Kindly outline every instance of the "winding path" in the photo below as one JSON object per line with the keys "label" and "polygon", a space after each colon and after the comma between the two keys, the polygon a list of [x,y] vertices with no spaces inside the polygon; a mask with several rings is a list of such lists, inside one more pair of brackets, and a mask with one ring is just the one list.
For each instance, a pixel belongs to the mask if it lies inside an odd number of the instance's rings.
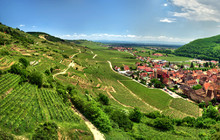
{"label": "winding path", "polygon": [[[87,117],[83,116],[72,104],[72,108],[75,113],[82,119],[86,122],[85,123],[92,133],[94,137],[94,140],[105,140],[105,138],[103,134],[87,119],[85,118]],[[75,65],[74,60],[72,60],[72,61],[68,66],[68,67],[61,72],[57,73],[53,75],[53,78],[56,78],[54,77],[61,74],[65,74],[68,70],[70,67],[74,67]],[[81,50],[79,50],[79,52],[75,54],[70,58],[72,58],[77,55],[81,53]]]}
{"label": "winding path", "polygon": [[97,55],[96,53],[93,57],[93,60]]}
{"label": "winding path", "polygon": [[85,123],[92,133],[94,137],[94,140],[105,140],[105,137],[104,136],[92,123],[82,114],[72,105],[72,108],[77,115],[85,121]]}
{"label": "winding path", "polygon": [[[70,67],[74,67],[75,65],[74,60],[71,61],[71,62],[66,69],[65,69],[61,72],[57,73],[53,75],[53,80],[57,75],[66,74],[66,73]],[[81,50],[78,50],[80,51],[72,56],[71,55],[71,59],[75,56],[81,53]]]}

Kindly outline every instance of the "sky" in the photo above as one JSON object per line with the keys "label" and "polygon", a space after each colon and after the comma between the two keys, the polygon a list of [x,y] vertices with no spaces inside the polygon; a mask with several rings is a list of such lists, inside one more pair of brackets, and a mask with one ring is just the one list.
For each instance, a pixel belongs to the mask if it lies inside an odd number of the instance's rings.
{"label": "sky", "polygon": [[212,36],[220,34],[220,5],[219,0],[0,0],[0,22],[14,28],[19,28],[24,31],[38,31],[45,32],[64,39],[76,39],[99,40],[121,41],[140,42],[150,43],[157,42],[184,44],[196,39]]}

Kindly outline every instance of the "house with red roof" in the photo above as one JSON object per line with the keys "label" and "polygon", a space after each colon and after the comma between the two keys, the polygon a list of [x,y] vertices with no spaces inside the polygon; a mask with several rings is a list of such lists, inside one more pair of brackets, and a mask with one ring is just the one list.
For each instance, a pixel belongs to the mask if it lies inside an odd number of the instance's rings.
{"label": "house with red roof", "polygon": [[125,65],[124,66],[124,71],[130,71],[130,70],[129,66]]}

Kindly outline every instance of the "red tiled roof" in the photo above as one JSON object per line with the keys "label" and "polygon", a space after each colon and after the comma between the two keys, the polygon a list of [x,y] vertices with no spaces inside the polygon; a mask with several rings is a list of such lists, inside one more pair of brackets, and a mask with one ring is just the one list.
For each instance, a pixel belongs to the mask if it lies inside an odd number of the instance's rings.
{"label": "red tiled roof", "polygon": [[125,64],[124,69],[126,71],[131,69],[126,65]]}
{"label": "red tiled roof", "polygon": [[208,89],[210,85],[210,83],[204,83],[204,85],[203,86],[205,90],[209,90]]}

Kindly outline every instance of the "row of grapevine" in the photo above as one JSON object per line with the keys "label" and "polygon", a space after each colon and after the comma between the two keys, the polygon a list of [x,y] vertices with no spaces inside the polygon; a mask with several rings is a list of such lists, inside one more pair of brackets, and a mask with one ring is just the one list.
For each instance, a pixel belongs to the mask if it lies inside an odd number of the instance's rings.
{"label": "row of grapevine", "polygon": [[1,82],[0,87],[0,94],[3,94],[10,89],[16,87],[18,85],[20,78],[20,76],[8,73],[8,74],[3,75],[5,76],[0,77],[0,84]]}
{"label": "row of grapevine", "polygon": [[47,109],[49,113],[50,117],[50,119],[60,121],[68,121],[66,122],[76,121],[78,120],[71,109],[70,108],[70,107],[65,105],[59,96],[55,93],[54,92],[43,89],[40,89],[39,92],[41,99],[42,102],[43,100],[43,104]]}
{"label": "row of grapevine", "polygon": [[0,67],[2,67],[9,66],[13,61],[10,59],[8,59],[4,57],[5,58],[1,58],[0,61]]}
{"label": "row of grapevine", "polygon": [[1,94],[9,89],[13,90],[4,98],[1,100],[0,98],[0,126],[11,131],[15,134],[21,134],[29,132],[33,132],[33,131],[39,123],[52,120],[62,122],[68,122],[70,123],[75,122],[75,123],[79,122],[79,118],[73,112],[70,107],[63,103],[63,100],[58,96],[56,92],[50,91],[46,89],[38,89],[38,87],[25,82],[23,85],[18,84],[19,76],[12,74],[7,74],[1,75],[0,80],[0,92]]}

